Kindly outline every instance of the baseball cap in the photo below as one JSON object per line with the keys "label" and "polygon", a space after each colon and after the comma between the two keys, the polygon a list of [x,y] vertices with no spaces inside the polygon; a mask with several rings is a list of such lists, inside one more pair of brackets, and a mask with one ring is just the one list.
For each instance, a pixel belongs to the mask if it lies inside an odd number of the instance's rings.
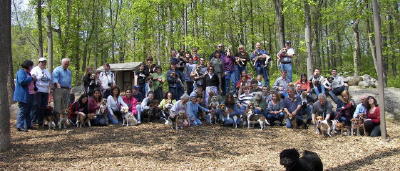
{"label": "baseball cap", "polygon": [[48,61],[47,60],[47,59],[43,57],[42,57],[40,58],[39,58],[38,62]]}

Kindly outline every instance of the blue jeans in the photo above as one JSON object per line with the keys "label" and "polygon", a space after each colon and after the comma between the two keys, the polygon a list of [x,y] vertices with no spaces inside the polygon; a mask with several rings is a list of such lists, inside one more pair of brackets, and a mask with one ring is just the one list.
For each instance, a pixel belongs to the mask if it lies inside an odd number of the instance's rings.
{"label": "blue jeans", "polygon": [[241,74],[243,71],[246,71],[246,66],[242,66],[236,65],[234,66],[235,76],[235,83],[234,85],[236,85],[236,83],[240,80]]}
{"label": "blue jeans", "polygon": [[272,121],[269,123],[273,124],[273,122],[278,120],[278,121],[282,122],[285,115],[283,112],[281,112],[277,114],[267,113],[266,112],[265,117],[270,121]]}
{"label": "blue jeans", "polygon": [[292,63],[284,64],[281,63],[280,66],[281,71],[287,71],[287,77],[291,83],[292,81]]}
{"label": "blue jeans", "polygon": [[[225,71],[225,77],[224,75],[225,81],[225,86],[222,87],[223,91],[223,93],[225,96],[227,92],[228,93],[235,92],[236,88],[235,90],[235,83],[236,79],[235,72],[233,71]],[[232,85],[232,90],[231,88]]]}
{"label": "blue jeans", "polygon": [[[294,119],[295,119],[298,125],[301,125],[303,121],[304,116],[302,115],[296,115]],[[287,118],[286,121],[286,127],[288,128],[292,128],[292,124],[289,118]]]}
{"label": "blue jeans", "polygon": [[139,92],[143,93],[141,94],[145,96],[146,96],[146,84],[138,84],[139,90]]}
{"label": "blue jeans", "polygon": [[20,129],[27,129],[31,127],[31,121],[30,114],[32,105],[33,95],[28,95],[27,102],[28,103],[19,102],[18,105],[20,111],[19,112],[17,115],[17,118],[16,127]]}
{"label": "blue jeans", "polygon": [[[224,122],[223,125],[226,126],[232,126],[234,123],[233,117],[228,118],[230,119],[226,118],[224,118]],[[236,124],[240,125],[241,121],[242,122],[240,118],[239,117],[236,121]]]}
{"label": "blue jeans", "polygon": [[196,117],[192,118],[191,119],[191,125],[195,126],[199,126],[202,125],[202,122]]}
{"label": "blue jeans", "polygon": [[43,123],[43,119],[44,113],[43,115],[44,110],[48,105],[48,93],[38,92],[33,96],[33,101],[32,108],[30,113],[30,117],[33,123],[38,123],[36,124],[42,125]]}
{"label": "blue jeans", "polygon": [[183,94],[183,92],[184,92],[182,87],[178,86],[179,87],[169,87],[169,91],[173,94],[173,98],[178,101]]}
{"label": "blue jeans", "polygon": [[315,93],[317,96],[318,99],[319,94],[325,94],[325,88],[321,85],[318,86],[320,87],[316,86],[313,88],[313,89]]}
{"label": "blue jeans", "polygon": [[256,74],[258,75],[262,75],[264,80],[264,85],[269,87],[270,82],[269,80],[268,69],[264,67],[260,66],[259,66],[257,67],[256,68]]}
{"label": "blue jeans", "polygon": [[136,118],[139,123],[141,122],[141,112],[143,111],[140,104],[138,104],[137,106],[136,104],[137,113]]}

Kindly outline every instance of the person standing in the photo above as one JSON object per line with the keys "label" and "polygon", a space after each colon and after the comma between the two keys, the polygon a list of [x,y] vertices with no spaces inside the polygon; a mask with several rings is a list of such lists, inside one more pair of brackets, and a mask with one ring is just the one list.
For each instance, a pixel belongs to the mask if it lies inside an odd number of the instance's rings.
{"label": "person standing", "polygon": [[277,60],[279,61],[280,65],[280,69],[283,71],[287,71],[288,75],[288,78],[291,83],[292,81],[292,62],[293,56],[294,58],[296,54],[294,48],[291,47],[291,45],[292,45],[290,41],[286,41],[285,43],[285,47],[280,50],[277,55]]}
{"label": "person standing", "polygon": [[271,60],[269,55],[267,51],[262,49],[261,48],[261,43],[257,42],[255,45],[256,49],[254,51],[251,55],[251,57],[254,63],[254,65],[256,72],[257,75],[262,75],[264,79],[264,84],[265,86],[269,86],[270,82],[269,81],[269,69],[268,62]]}
{"label": "person standing", "polygon": [[139,65],[139,70],[137,71],[135,71],[135,76],[134,81],[135,79],[135,85],[139,87],[139,90],[142,95],[145,95],[146,93],[145,89],[146,85],[146,81],[149,75],[149,73],[146,69],[146,65],[143,63]]}
{"label": "person standing", "polygon": [[25,60],[21,65],[22,68],[17,71],[16,76],[16,83],[13,98],[14,101],[18,102],[19,112],[17,115],[17,121],[16,126],[18,131],[23,131],[27,132],[31,125],[30,113],[33,99],[33,95],[35,91],[35,86],[34,81],[36,81],[36,78],[31,76],[30,71],[32,70],[33,66],[33,62],[30,60]]}
{"label": "person standing", "polygon": [[53,95],[54,103],[54,111],[58,114],[59,114],[65,111],[65,110],[68,106],[70,102],[70,92],[72,80],[72,74],[70,70],[68,68],[70,63],[70,59],[69,58],[65,58],[61,60],[61,66],[56,67],[53,72],[52,75],[53,76],[52,81],[54,85],[54,91]]}
{"label": "person standing", "polygon": [[32,120],[33,123],[37,123],[38,125],[42,125],[43,123],[44,109],[48,106],[49,86],[50,88],[51,75],[47,69],[46,68],[47,60],[44,58],[40,58],[38,62],[39,62],[38,65],[31,70],[31,75],[37,79],[35,83],[36,83],[37,91],[34,96],[33,99],[33,103],[32,110],[30,116]]}
{"label": "person standing", "polygon": [[111,89],[114,85],[115,87],[115,76],[113,72],[111,72],[111,69],[109,64],[107,63],[103,65],[104,71],[100,73],[99,78],[101,83],[101,87],[103,95],[103,98],[107,98],[110,94],[111,96]]}
{"label": "person standing", "polygon": [[193,63],[195,61],[191,58],[188,58],[188,63],[186,63],[186,66],[184,72],[184,77],[186,84],[186,89],[188,94],[190,94],[193,90],[194,84],[193,86],[194,82],[194,81],[192,77],[190,76],[193,71],[195,70],[197,65]]}
{"label": "person standing", "polygon": [[[221,56],[222,63],[223,67],[224,75],[223,73],[224,78],[222,81],[224,84],[224,86],[222,86],[223,94],[224,95],[228,94],[226,93],[236,92],[234,86],[235,88],[235,80],[234,63],[234,58],[230,50],[228,48],[226,55]],[[232,89],[231,87],[232,85]]]}
{"label": "person standing", "polygon": [[219,80],[220,80],[218,76],[214,73],[214,69],[211,65],[210,67],[209,65],[207,75],[205,77],[206,94],[205,95],[205,102],[207,105],[210,100],[210,98],[209,100],[210,94],[218,95],[218,91],[222,91],[219,87],[220,83]]}
{"label": "person standing", "polygon": [[169,91],[173,93],[175,101],[176,100],[178,100],[180,96],[182,96],[184,92],[183,88],[184,88],[182,80],[183,80],[183,75],[180,71],[176,69],[176,65],[172,64],[171,65],[170,69],[167,73],[167,80],[169,87]]}
{"label": "person standing", "polygon": [[235,56],[235,60],[236,62],[235,66],[236,78],[236,82],[235,84],[239,81],[241,73],[244,71],[246,72],[247,71],[246,68],[247,62],[250,61],[249,55],[246,51],[244,46],[239,44],[238,51]]}

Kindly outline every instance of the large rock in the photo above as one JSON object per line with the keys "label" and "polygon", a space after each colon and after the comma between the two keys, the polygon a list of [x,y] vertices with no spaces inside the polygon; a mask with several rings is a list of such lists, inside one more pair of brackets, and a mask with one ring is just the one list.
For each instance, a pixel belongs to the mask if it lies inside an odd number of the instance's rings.
{"label": "large rock", "polygon": [[348,85],[351,86],[356,86],[360,83],[359,82],[363,80],[363,78],[359,76],[352,76],[344,78],[344,81],[347,82]]}
{"label": "large rock", "polygon": [[370,88],[368,87],[376,88],[377,86],[377,80],[369,75],[366,74],[362,76],[363,81],[359,82],[358,86],[362,87],[363,88]]}

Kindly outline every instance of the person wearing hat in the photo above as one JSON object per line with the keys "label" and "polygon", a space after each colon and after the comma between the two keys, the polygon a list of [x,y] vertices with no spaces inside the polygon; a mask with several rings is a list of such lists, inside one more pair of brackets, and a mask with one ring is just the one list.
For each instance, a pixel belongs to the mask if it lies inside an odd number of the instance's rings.
{"label": "person wearing hat", "polygon": [[286,41],[285,43],[285,47],[280,50],[277,55],[277,60],[279,61],[280,65],[280,70],[283,71],[287,71],[288,75],[288,78],[291,83],[292,81],[292,60],[293,58],[296,54],[294,48],[291,47],[292,43],[290,41]]}
{"label": "person wearing hat", "polygon": [[34,96],[33,104],[31,113],[30,114],[33,123],[38,123],[36,124],[42,125],[43,123],[44,109],[48,106],[48,102],[49,90],[51,80],[51,76],[50,72],[46,69],[47,60],[43,57],[38,60],[38,65],[34,67],[31,71],[31,75],[37,79],[35,83],[36,87],[37,87],[37,91]]}

